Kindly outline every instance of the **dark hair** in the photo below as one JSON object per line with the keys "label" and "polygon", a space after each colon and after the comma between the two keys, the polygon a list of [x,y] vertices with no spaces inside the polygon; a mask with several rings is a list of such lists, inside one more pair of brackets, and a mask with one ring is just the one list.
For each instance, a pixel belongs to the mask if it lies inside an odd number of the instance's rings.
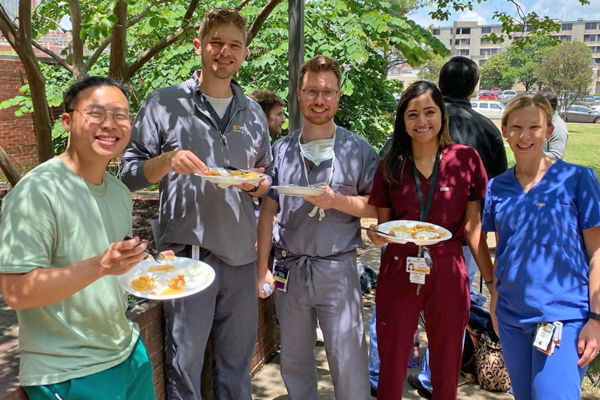
{"label": "dark hair", "polygon": [[398,106],[391,146],[389,150],[382,160],[382,169],[384,180],[391,186],[399,186],[402,179],[402,175],[408,158],[412,159],[412,141],[406,130],[404,119],[404,115],[410,101],[424,94],[428,93],[439,108],[442,114],[442,123],[438,137],[442,148],[452,143],[449,132],[448,113],[442,96],[439,90],[433,83],[426,81],[417,81],[407,88],[400,99]]}
{"label": "dark hair", "polygon": [[450,59],[442,68],[440,72],[439,83],[440,90],[444,96],[448,96],[460,98],[469,98],[476,88],[479,78],[479,70],[475,62],[468,58],[460,56],[457,56]]}
{"label": "dark hair", "polygon": [[256,101],[261,107],[267,116],[271,110],[278,106],[284,107],[285,103],[282,98],[272,91],[268,89],[259,89],[249,94],[249,97]]}
{"label": "dark hair", "polygon": [[555,91],[551,88],[546,87],[546,88],[541,89],[538,93],[540,94],[549,102],[553,112],[555,112],[557,108],[558,104],[558,97]]}
{"label": "dark hair", "polygon": [[128,98],[124,85],[121,83],[109,78],[97,76],[89,76],[72,84],[65,93],[63,99],[64,109],[66,113],[72,112],[78,96],[80,92],[88,88],[103,86],[113,86],[117,88]]}

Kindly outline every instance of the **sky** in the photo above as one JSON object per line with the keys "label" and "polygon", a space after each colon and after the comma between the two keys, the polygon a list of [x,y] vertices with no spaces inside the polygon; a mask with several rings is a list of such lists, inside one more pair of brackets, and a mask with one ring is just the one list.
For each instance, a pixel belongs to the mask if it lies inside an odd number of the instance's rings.
{"label": "sky", "polygon": [[[562,20],[575,21],[579,18],[583,18],[586,20],[600,20],[600,0],[590,0],[591,5],[582,6],[578,0],[518,0],[525,12],[535,12],[539,15]],[[480,24],[498,24],[500,23],[492,18],[495,11],[506,11],[515,16],[514,6],[504,0],[487,0],[480,4],[475,3],[473,11],[456,12],[450,16],[449,21],[440,21],[432,20],[428,13],[433,9],[429,8],[424,8],[412,13],[409,17],[422,26],[427,27],[433,23],[434,26],[450,26],[455,21],[476,21]]]}

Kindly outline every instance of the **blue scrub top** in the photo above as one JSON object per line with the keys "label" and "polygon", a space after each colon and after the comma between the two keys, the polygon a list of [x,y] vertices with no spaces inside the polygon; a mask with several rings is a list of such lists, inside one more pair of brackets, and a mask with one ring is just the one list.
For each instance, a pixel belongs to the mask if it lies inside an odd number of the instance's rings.
{"label": "blue scrub top", "polygon": [[497,264],[495,275],[497,279],[498,303],[496,313],[503,322],[516,325],[530,323],[587,319],[589,311],[589,261],[585,249],[582,231],[600,225],[600,186],[592,169],[557,160],[548,170],[540,181],[526,193],[516,178],[514,167],[489,182],[484,206],[483,229],[489,232],[498,232],[499,239],[496,250]]}

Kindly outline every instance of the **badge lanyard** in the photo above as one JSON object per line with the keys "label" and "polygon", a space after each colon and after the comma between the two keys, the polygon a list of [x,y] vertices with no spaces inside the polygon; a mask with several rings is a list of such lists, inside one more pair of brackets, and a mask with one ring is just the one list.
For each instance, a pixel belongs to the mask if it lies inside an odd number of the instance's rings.
{"label": "badge lanyard", "polygon": [[[331,170],[328,182],[326,182],[327,186],[331,186],[334,170],[334,166],[336,157],[335,152],[335,146],[337,129],[337,125],[334,124],[334,128],[333,141],[334,150],[332,159]],[[298,145],[304,173],[308,186],[312,186],[309,180],[307,165],[301,150],[300,142],[302,135],[302,130],[298,137]],[[319,212],[319,222],[325,217],[325,211],[317,206],[314,206],[312,210],[308,215],[312,218],[316,215],[317,211]]]}
{"label": "badge lanyard", "polygon": [[[413,173],[419,201],[420,221],[426,222],[430,211],[438,172],[442,149],[440,147],[437,152],[435,161],[431,177],[431,183],[429,189],[426,203],[424,203],[423,193],[418,171],[416,164],[413,159]],[[432,259],[428,248],[424,246],[419,246],[418,257],[423,257],[431,269],[432,264]],[[417,296],[419,294],[422,284],[417,284]]]}

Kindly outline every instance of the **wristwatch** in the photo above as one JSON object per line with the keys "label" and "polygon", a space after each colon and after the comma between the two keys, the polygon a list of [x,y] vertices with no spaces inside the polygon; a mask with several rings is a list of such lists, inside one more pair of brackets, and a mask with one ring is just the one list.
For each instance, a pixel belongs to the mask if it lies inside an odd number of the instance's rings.
{"label": "wristwatch", "polygon": [[246,193],[256,193],[260,187],[260,182],[258,182],[258,183],[254,185],[253,189],[249,190],[245,190]]}
{"label": "wristwatch", "polygon": [[600,320],[600,313],[595,313],[590,311],[589,314],[589,319]]}

